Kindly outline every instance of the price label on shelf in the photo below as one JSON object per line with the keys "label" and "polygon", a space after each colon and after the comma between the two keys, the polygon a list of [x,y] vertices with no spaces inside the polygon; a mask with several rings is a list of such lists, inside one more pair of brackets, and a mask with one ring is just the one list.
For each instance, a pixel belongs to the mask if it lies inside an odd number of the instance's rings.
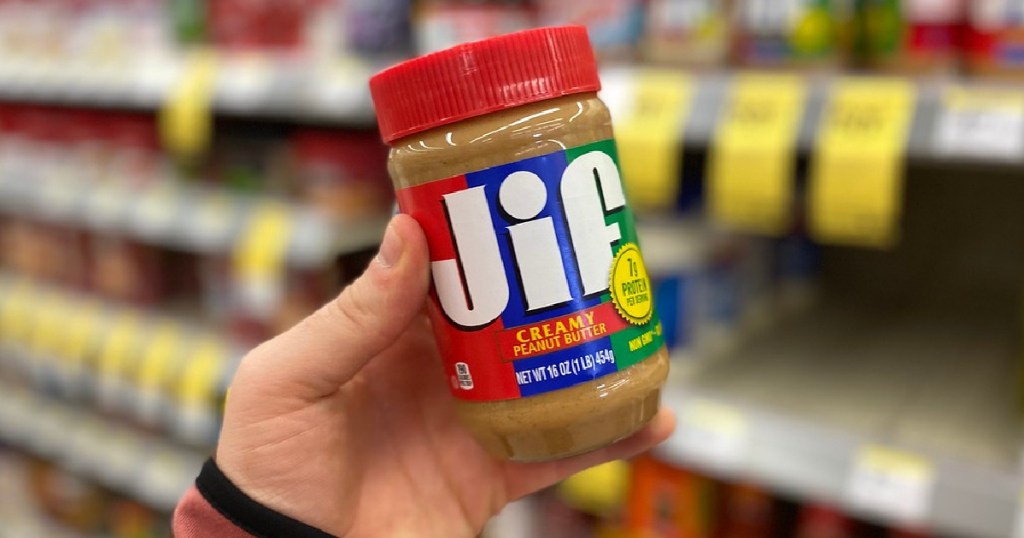
{"label": "price label on shelf", "polygon": [[935,472],[933,466],[927,459],[914,454],[877,446],[867,446],[860,451],[852,469],[847,486],[847,500],[853,507],[881,515],[905,524],[920,524],[925,522],[930,512],[935,481]]}
{"label": "price label on shelf", "polygon": [[237,54],[222,62],[216,82],[216,90],[219,97],[227,101],[227,106],[237,108],[251,108],[259,104],[273,86],[273,77],[277,67],[269,57],[263,53]]}
{"label": "price label on shelf", "polygon": [[287,251],[292,228],[292,213],[286,205],[275,202],[265,202],[254,209],[234,253],[233,262],[235,280],[242,300],[247,309],[260,316],[268,315],[280,299],[283,292]]}
{"label": "price label on shelf", "polygon": [[188,54],[180,79],[169,95],[163,106],[159,117],[161,137],[165,146],[171,153],[184,160],[193,160],[204,152],[210,143],[213,128],[212,103],[216,80],[216,60],[214,52],[208,49],[198,49]]}
{"label": "price label on shelf", "polygon": [[177,323],[165,321],[158,324],[154,330],[142,358],[141,365],[138,372],[138,387],[143,391],[158,392],[169,387],[175,368],[175,361],[179,356],[181,348],[182,329]]}
{"label": "price label on shelf", "polygon": [[759,233],[779,234],[786,231],[791,221],[796,143],[805,105],[806,87],[799,77],[780,75],[739,75],[734,80],[732,90],[720,120],[709,163],[710,201],[712,215],[720,221],[738,229]]}
{"label": "price label on shelf", "polygon": [[903,159],[914,103],[914,87],[906,81],[894,79],[862,79],[837,82],[824,112],[812,161],[809,194],[809,218],[812,234],[824,242],[876,247],[889,247],[896,241],[903,190]]}
{"label": "price label on shelf", "polygon": [[232,218],[234,214],[235,205],[226,194],[218,192],[210,192],[200,196],[198,211],[195,222],[201,235],[207,237],[223,237],[230,227]]}
{"label": "price label on shelf", "polygon": [[1024,538],[1024,493],[1022,493],[1018,499],[1017,512],[1014,523],[1012,538]]}
{"label": "price label on shelf", "polygon": [[96,337],[99,327],[101,311],[97,303],[87,302],[73,304],[63,321],[64,327],[64,336],[59,353],[66,360],[68,371],[74,375],[82,373],[84,365],[91,348],[97,341]]}
{"label": "price label on shelf", "polygon": [[106,335],[100,352],[97,372],[99,397],[105,405],[115,407],[120,404],[121,391],[125,384],[124,375],[131,366],[133,361],[137,360],[140,349],[141,324],[137,314],[130,312],[125,312],[118,315],[113,321]]}
{"label": "price label on shelf", "polygon": [[672,208],[678,196],[681,177],[682,155],[682,136],[694,92],[692,80],[686,75],[669,71],[641,70],[631,78],[632,92],[625,96],[621,114],[616,119],[615,135],[627,194],[632,202],[639,207]]}
{"label": "price label on shelf", "polygon": [[740,469],[749,449],[750,442],[748,421],[742,412],[732,407],[709,400],[692,400],[680,409],[679,427],[672,441],[673,445],[686,459],[719,471],[732,472]]}
{"label": "price label on shelf", "polygon": [[220,376],[227,361],[227,347],[218,339],[211,336],[199,342],[184,366],[177,389],[177,395],[181,403],[186,406],[202,406],[215,404],[215,393]]}
{"label": "price label on shelf", "polygon": [[172,225],[180,196],[174,185],[169,182],[162,182],[152,186],[144,192],[138,205],[139,209],[140,224],[144,230],[151,232],[159,232],[168,228]]}
{"label": "price label on shelf", "polygon": [[30,330],[30,316],[34,295],[32,286],[25,280],[14,284],[8,291],[7,297],[0,305],[0,338],[10,343],[25,344]]}
{"label": "price label on shelf", "polygon": [[62,320],[69,308],[67,302],[60,296],[53,292],[45,292],[37,295],[33,305],[34,314],[29,331],[29,346],[36,352],[42,354],[46,359],[54,358],[59,351],[61,342],[65,336],[64,325]]}
{"label": "price label on shelf", "polygon": [[354,103],[364,107],[368,100],[366,83],[371,73],[370,69],[363,61],[351,56],[333,56],[318,62],[313,70],[314,78],[307,90],[311,92],[310,101],[315,105],[317,113],[324,115],[336,114],[348,112],[359,113],[352,109]]}
{"label": "price label on shelf", "polygon": [[1024,158],[1024,92],[984,88],[955,87],[947,89],[943,96],[942,110],[935,136],[936,151],[944,155],[973,158],[1014,159]]}

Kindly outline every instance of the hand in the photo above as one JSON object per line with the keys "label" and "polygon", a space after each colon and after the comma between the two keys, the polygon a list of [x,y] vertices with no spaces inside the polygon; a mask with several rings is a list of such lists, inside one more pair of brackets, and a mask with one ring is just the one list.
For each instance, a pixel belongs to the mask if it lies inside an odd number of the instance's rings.
{"label": "hand", "polygon": [[429,284],[429,264],[425,237],[414,220],[401,214],[390,223],[379,253],[363,275],[334,300],[290,330],[254,349],[242,362],[230,388],[216,460],[225,475],[256,501],[298,520],[339,536],[438,537],[472,537],[479,533],[487,520],[512,500],[551,485],[582,469],[610,460],[631,457],[666,439],[674,427],[671,413],[663,410],[642,432],[605,449],[559,461],[543,463],[516,463],[497,460],[484,451],[458,423],[448,385],[424,310]]}

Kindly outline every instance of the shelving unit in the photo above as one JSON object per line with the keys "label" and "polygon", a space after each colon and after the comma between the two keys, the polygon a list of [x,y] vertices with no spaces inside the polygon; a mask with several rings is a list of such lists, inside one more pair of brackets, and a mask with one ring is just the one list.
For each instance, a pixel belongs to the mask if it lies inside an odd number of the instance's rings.
{"label": "shelving unit", "polygon": [[163,513],[170,513],[183,493],[193,482],[207,456],[207,452],[171,444],[156,435],[146,435],[104,419],[91,412],[3,382],[0,386],[0,441],[20,448],[36,456],[53,461],[73,473],[90,478],[105,486],[139,500]]}
{"label": "shelving unit", "polygon": [[[367,84],[370,74],[385,66],[353,58],[334,58],[317,62],[292,58],[275,58],[262,55],[248,56],[221,56],[217,60],[219,65],[210,97],[215,114],[258,119],[287,119],[315,123],[324,123],[371,129],[376,127]],[[175,86],[186,74],[190,56],[184,52],[135,65],[113,65],[103,69],[60,62],[44,63],[0,62],[0,100],[70,106],[141,110],[157,110],[167,101]]]}
{"label": "shelving unit", "polygon": [[[726,354],[699,361],[679,355],[663,399],[679,416],[677,433],[655,453],[667,460],[723,480],[754,481],[804,503],[826,502],[872,522],[972,537],[1024,536],[1024,406],[1021,396],[1020,275],[1024,274],[1024,187],[1024,90],[1020,85],[951,77],[760,73],[732,70],[694,72],[611,65],[602,71],[603,92],[617,124],[634,114],[648,74],[681,76],[692,90],[669,143],[690,176],[664,175],[668,180],[711,184],[706,166],[714,152],[730,95],[750,75],[787,78],[804,90],[795,142],[781,158],[793,160],[795,181],[786,187],[804,210],[808,165],[819,146],[828,99],[847,81],[896,80],[913,88],[907,143],[895,145],[907,193],[896,201],[909,243],[898,253],[830,250],[824,299],[810,310],[748,335]],[[33,311],[25,310],[27,333],[4,339],[4,304],[24,277],[0,271],[0,443],[49,461],[166,514],[194,478],[211,446],[223,392],[246,345],[221,334],[224,351],[199,410],[117,405],[119,389],[135,390],[130,381],[82,366],[70,380],[60,372],[69,359],[33,335],[54,303],[71,319],[89,305],[101,313],[88,339],[101,348],[109,341],[114,318],[127,312],[140,319],[135,359],[147,356],[155,326],[170,324],[187,334],[214,334],[201,317],[167,302],[147,309],[109,302],[59,286],[31,283]],[[273,285],[283,285],[289,271],[323,269],[340,255],[374,249],[389,218],[383,213],[335,220],[278,193],[246,194],[171,176],[135,189],[117,181],[92,182],[66,177],[27,178],[0,175],[0,214],[101,235],[119,235],[150,247],[218,258],[236,255],[262,209],[272,206],[288,214],[284,254],[274,247],[261,268]],[[198,95],[203,109],[221,125],[252,122],[351,129],[371,137],[376,126],[367,81],[389,60],[218,53],[214,81]],[[0,57],[0,101],[17,105],[139,111],[159,117],[191,70],[194,51],[180,49],[166,56],[98,66],[81,61],[43,62]],[[884,257],[915,259],[912,265],[872,264]],[[959,294],[937,297],[934,290],[964,285]],[[175,360],[186,365],[194,358],[183,352]],[[671,195],[662,212],[677,210]],[[113,388],[114,398],[91,394]]]}
{"label": "shelving unit", "polygon": [[981,537],[1020,536],[1024,486],[1021,452],[1024,439],[1021,394],[1021,343],[1020,276],[1024,266],[1024,217],[1018,208],[1024,189],[1015,173],[978,175],[965,191],[961,172],[936,170],[908,177],[904,240],[895,250],[880,252],[841,248],[825,248],[819,303],[808,311],[747,335],[729,352],[701,364],[680,356],[663,398],[679,417],[677,433],[657,451],[669,460],[709,472],[713,476],[763,483],[796,499],[826,501],[869,520],[925,528],[942,535]]}
{"label": "shelving unit", "polygon": [[[840,81],[886,78],[907,81],[914,87],[916,102],[912,127],[907,146],[908,159],[1008,166],[1024,164],[1024,91],[1012,83],[962,81],[954,77],[891,77],[836,75],[792,75],[807,89],[797,147],[803,153],[814,147],[822,110],[831,89]],[[385,61],[368,62],[351,58],[336,59],[329,62],[298,61],[260,57],[222,57],[212,96],[213,113],[250,118],[281,119],[373,129],[374,119],[367,86],[369,75],[390,63]],[[88,107],[157,110],[162,106],[185,71],[186,55],[170,58],[158,71],[125,67],[96,72],[61,64],[38,66],[0,63],[0,100]],[[689,146],[701,148],[711,145],[722,107],[741,71],[691,74],[694,93],[685,125],[680,126],[681,139]],[[602,71],[603,95],[615,113],[628,113],[635,83],[648,68],[610,67]],[[960,89],[972,95],[993,96],[982,113],[952,104],[947,92]],[[975,136],[965,130],[999,132],[995,145],[969,144],[961,148],[950,142]]]}
{"label": "shelving unit", "polygon": [[23,215],[91,230],[116,230],[146,243],[200,253],[229,253],[247,228],[254,208],[269,204],[284,207],[289,215],[290,231],[286,261],[298,267],[319,267],[337,255],[371,248],[379,241],[387,221],[387,215],[347,219],[331,219],[306,206],[268,196],[247,196],[220,189],[189,185],[171,180],[144,188],[132,189],[116,184],[95,185],[56,178],[51,181],[32,182],[0,177],[0,214]]}
{"label": "shelving unit", "polygon": [[[739,351],[689,375],[671,381],[664,402],[679,413],[678,433],[657,452],[682,464],[706,468],[723,476],[757,481],[799,497],[827,500],[856,513],[894,523],[912,523],[955,535],[1010,537],[1020,510],[1024,478],[1017,465],[1022,426],[1014,403],[1017,377],[1010,316],[986,316],[985,323],[970,315],[875,307],[852,310],[847,303],[841,306],[824,306],[748,342]],[[853,489],[872,471],[890,482],[879,485],[879,499],[888,492],[903,498],[901,504],[874,504]],[[900,454],[889,464],[871,464],[869,453],[875,449]],[[967,362],[972,357],[997,359]]]}
{"label": "shelving unit", "polygon": [[[1024,101],[1017,101],[1014,96],[1024,100],[1024,93],[1017,85],[986,82],[967,82],[951,77],[916,78],[901,76],[886,77],[839,75],[790,75],[807,89],[797,140],[797,151],[806,153],[814,147],[823,110],[831,89],[844,80],[892,79],[909,82],[915,89],[915,107],[906,152],[908,159],[934,162],[962,162],[1008,166],[1024,164]],[[696,148],[707,148],[712,144],[723,107],[735,82],[745,72],[715,72],[690,75],[694,86],[692,99],[685,124],[680,126],[680,138],[685,145]],[[606,69],[602,74],[603,94],[614,114],[628,114],[640,71],[631,67]],[[984,117],[980,117],[977,110],[952,110],[945,92],[961,89],[974,95],[997,95]],[[1003,144],[987,148],[975,144],[961,148],[951,147],[945,136],[969,138],[978,134],[965,131],[969,128],[997,130],[1004,134]],[[958,114],[958,125],[944,128],[957,131],[952,135],[942,135],[943,124],[951,114]]]}

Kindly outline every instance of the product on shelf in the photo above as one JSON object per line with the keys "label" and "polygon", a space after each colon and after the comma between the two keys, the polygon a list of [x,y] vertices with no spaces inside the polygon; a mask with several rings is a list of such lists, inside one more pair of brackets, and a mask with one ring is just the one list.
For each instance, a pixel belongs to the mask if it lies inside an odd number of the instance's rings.
{"label": "product on shelf", "polygon": [[778,282],[777,297],[778,312],[784,315],[798,313],[804,311],[816,301],[818,293],[817,277],[819,272],[819,248],[801,231],[794,231],[778,240],[774,246],[774,272]]}
{"label": "product on shelf", "polygon": [[805,505],[801,508],[794,538],[855,538],[859,536],[857,526],[854,520],[840,511],[826,505],[813,503]]}
{"label": "product on shelf", "polygon": [[720,519],[716,535],[722,538],[768,538],[772,536],[775,523],[775,500],[764,488],[751,484],[732,484],[724,487],[720,496],[719,511]]}
{"label": "product on shelf", "polygon": [[965,46],[968,66],[971,72],[979,75],[1018,78],[1024,74],[1024,4],[1011,0],[971,0],[966,3],[969,23]]}
{"label": "product on shelf", "polygon": [[534,25],[533,13],[523,0],[483,1],[479,0],[423,0],[416,6],[414,22],[416,50],[420,55],[448,48],[461,43],[470,42],[529,28]]}
{"label": "product on shelf", "polygon": [[674,538],[709,538],[713,536],[715,523],[717,519],[717,487],[713,482],[695,473],[668,465],[647,454],[634,459],[626,518],[626,527],[629,532],[639,536]]}
{"label": "product on shelf", "polygon": [[[650,281],[638,246],[632,212],[626,204],[607,109],[595,95],[600,81],[585,29],[577,26],[526,31],[459,47],[407,62],[377,74],[369,81],[383,137],[392,147],[389,163],[401,210],[417,219],[425,229],[431,252],[435,292],[428,307],[461,419],[485,447],[497,456],[522,460],[549,459],[596,449],[638,430],[657,413],[659,390],[668,373],[668,356],[652,301]],[[449,87],[447,99],[417,90],[425,84]],[[521,61],[507,63],[510,54]]]}
{"label": "product on shelf", "polygon": [[927,71],[951,70],[957,67],[963,35],[963,14],[964,2],[960,0],[858,0],[856,6],[856,40],[859,51],[871,67],[915,73]]}
{"label": "product on shelf", "polygon": [[29,487],[42,510],[60,524],[75,531],[85,533],[94,533],[102,530],[105,506],[109,499],[108,494],[100,487],[68,472],[49,462],[41,460],[32,460],[29,464]]}
{"label": "product on shelf", "polygon": [[707,242],[699,223],[686,220],[656,220],[644,219],[639,222],[638,231],[641,242],[647,252],[645,263],[651,278],[655,301],[661,321],[666,344],[674,357],[691,356],[696,353],[695,342],[698,323],[700,290],[704,283],[707,255]]}
{"label": "product on shelf", "polygon": [[270,335],[278,334],[290,328],[329,301],[337,294],[338,278],[336,271],[330,269],[308,270],[291,269],[287,275],[286,292],[277,308],[270,325]]}
{"label": "product on shelf", "polygon": [[383,214],[392,202],[393,198],[386,174],[387,150],[373,133],[346,133],[330,130],[303,129],[293,135],[292,150],[295,169],[295,183],[300,196],[313,206],[332,216],[350,219]]}
{"label": "product on shelf", "polygon": [[562,0],[537,0],[538,23],[542,26],[564,25],[569,24],[586,26],[595,51],[600,57],[615,60],[624,60],[631,59],[643,31],[644,3],[640,0],[607,0],[599,2],[569,2]]}
{"label": "product on shelf", "polygon": [[891,528],[886,535],[889,538],[930,538],[933,536],[931,533],[921,530],[897,528]]}
{"label": "product on shelf", "polygon": [[289,162],[288,147],[284,133],[277,129],[239,126],[235,128],[222,130],[214,142],[209,155],[203,164],[200,178],[239,193],[281,194],[287,192],[289,181]]}
{"label": "product on shelf", "polygon": [[630,464],[622,459],[602,464],[580,472],[562,481],[557,488],[559,496],[569,505],[579,510],[598,516],[611,517],[621,512],[625,501],[629,482]]}
{"label": "product on shelf", "polygon": [[[385,55],[394,56],[407,54],[411,46],[410,38],[411,34],[410,13],[412,9],[412,0],[344,0],[343,4],[344,22],[344,32],[348,51],[363,55]],[[338,28],[332,28],[327,31],[338,32]],[[324,0],[329,3],[333,0]]]}
{"label": "product on shelf", "polygon": [[713,67],[721,65],[727,60],[731,40],[733,0],[652,0],[647,4],[643,44],[645,58],[655,63],[691,67]]}
{"label": "product on shelf", "polygon": [[170,538],[170,529],[166,519],[166,515],[159,513],[151,508],[128,498],[115,498],[108,505],[106,516],[107,531],[111,538]]}
{"label": "product on shelf", "polygon": [[151,305],[163,296],[165,289],[163,255],[158,249],[140,244],[123,238],[111,236],[96,236],[90,243],[90,250],[92,289],[103,296],[116,300],[142,305]]}
{"label": "product on shelf", "polygon": [[736,62],[742,66],[794,68],[819,68],[836,66],[842,61],[844,25],[847,15],[846,3],[840,0],[798,0],[783,2],[772,0],[735,0],[735,25],[733,39],[733,55]]}
{"label": "product on shelf", "polygon": [[312,0],[277,0],[270,2],[254,2],[246,0],[208,0],[206,4],[210,38],[216,46],[234,50],[258,50],[281,51],[297,50],[305,45],[307,13],[313,4]]}

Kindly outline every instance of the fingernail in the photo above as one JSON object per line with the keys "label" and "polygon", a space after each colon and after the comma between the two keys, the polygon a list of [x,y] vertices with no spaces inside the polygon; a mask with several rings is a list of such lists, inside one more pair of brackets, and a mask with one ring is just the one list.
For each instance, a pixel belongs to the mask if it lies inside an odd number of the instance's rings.
{"label": "fingernail", "polygon": [[401,257],[403,245],[403,241],[399,234],[395,231],[393,225],[389,224],[387,228],[378,253],[376,257],[378,263],[385,268],[390,268],[397,264]]}

